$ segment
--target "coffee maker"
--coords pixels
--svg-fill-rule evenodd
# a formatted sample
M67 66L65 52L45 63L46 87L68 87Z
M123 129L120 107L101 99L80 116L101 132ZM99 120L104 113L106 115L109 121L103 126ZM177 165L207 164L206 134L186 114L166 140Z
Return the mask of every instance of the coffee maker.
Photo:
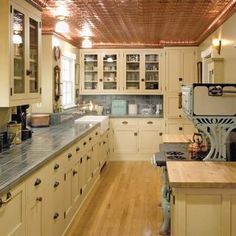
M27 110L29 107L29 105L24 105L20 106L17 106L17 112L16 114L12 114L12 121L16 121L16 122L21 124L22 126L22 133L21 138L22 136L22 141L26 140L32 137L32 132L31 128L27 126Z

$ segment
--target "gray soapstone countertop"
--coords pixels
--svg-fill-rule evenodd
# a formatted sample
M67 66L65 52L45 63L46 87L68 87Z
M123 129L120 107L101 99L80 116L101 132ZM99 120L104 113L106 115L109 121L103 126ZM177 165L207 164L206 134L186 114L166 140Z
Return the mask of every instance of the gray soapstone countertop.
M79 122L75 123L74 120L70 120L58 125L49 127L33 129L34 133L32 138L17 145L4 152L0 153L0 195L8 191L26 178L50 160L62 152L74 143L78 141L85 136L91 131L100 125L98 122Z

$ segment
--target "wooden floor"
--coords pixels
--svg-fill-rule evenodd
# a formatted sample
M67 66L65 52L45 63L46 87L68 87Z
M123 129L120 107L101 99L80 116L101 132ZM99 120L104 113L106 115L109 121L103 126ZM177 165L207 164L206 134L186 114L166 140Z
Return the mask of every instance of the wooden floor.
M159 169L152 167L149 162L111 162L104 170L96 187L87 200L79 215L75 219L67 235L74 236L157 236L161 222L162 217L161 210L159 206L160 200L160 176Z

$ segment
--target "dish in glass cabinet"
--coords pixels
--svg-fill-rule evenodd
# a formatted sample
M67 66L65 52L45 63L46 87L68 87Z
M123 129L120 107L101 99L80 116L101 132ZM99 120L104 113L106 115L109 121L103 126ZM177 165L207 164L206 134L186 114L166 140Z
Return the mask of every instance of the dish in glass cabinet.
M60 46L59 48L59 46L55 46L54 49L54 57L57 62L60 58L61 56Z

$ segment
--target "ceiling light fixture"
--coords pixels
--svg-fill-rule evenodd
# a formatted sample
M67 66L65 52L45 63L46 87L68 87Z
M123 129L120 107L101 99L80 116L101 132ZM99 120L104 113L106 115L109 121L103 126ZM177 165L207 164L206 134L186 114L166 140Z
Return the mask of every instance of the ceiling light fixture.
M113 58L112 57L108 57L107 60L107 62L113 62Z
M59 19L55 26L55 31L58 33L68 33L69 31L69 26L67 22L66 23L65 19L63 20Z
M90 38L89 37L85 37L82 42L82 48L92 48L92 42Z

